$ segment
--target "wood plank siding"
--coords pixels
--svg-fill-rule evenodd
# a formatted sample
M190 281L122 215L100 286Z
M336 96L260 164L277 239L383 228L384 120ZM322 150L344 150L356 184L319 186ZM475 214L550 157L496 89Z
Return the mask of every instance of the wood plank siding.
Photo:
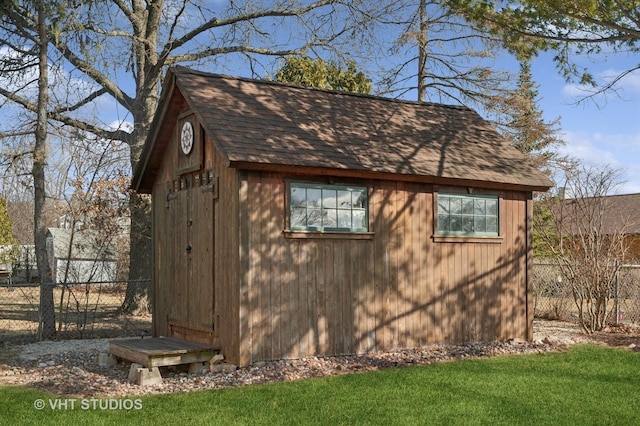
M202 170L185 176L176 174L178 150L168 149L153 188L154 206L153 214L155 263L154 334L220 346L226 358L243 366L261 360L385 351L442 342L488 341L513 337L531 338L531 321L527 282L527 253L530 218L530 193L517 191L493 191L500 196L500 238L434 237L434 200L438 187L432 184L361 178L348 182L369 188L369 235L332 236L310 235L300 239L287 233L287 180L328 182L328 178L257 171L243 171L228 167L205 133Z
M489 341L510 338L532 339L532 314L528 271L531 265L532 191L545 191L553 184L475 112L465 107L385 99L205 73L174 66L167 73L157 111L131 182L134 190L153 196L154 304L154 336L166 336L218 346L228 361L244 366L261 360L388 351L442 342ZM289 184L300 183L298 188L329 184L368 188L368 232L299 231L307 228L301 225L288 230ZM445 236L435 233L437 194L449 193L451 200L461 198L453 193L498 195L499 199L499 236ZM480 213L476 218L495 224L495 215ZM364 206L352 202L351 212L364 213Z
M189 175L190 183L183 182L184 178L174 174L178 156L176 149L168 151L153 191L154 203L153 213L155 266L154 335L175 337L191 341L222 346L228 351L225 355L237 358L239 345L239 263L238 171L227 167L213 147L213 143L205 135L204 164L202 170Z
M286 175L255 172L247 175L245 213L247 224L244 253L248 256L242 287L247 289L241 299L247 318L248 345L243 352L243 364L260 360L311 356L319 353L329 355L385 351L440 342L486 341L509 338L527 338L531 319L527 314L527 198L524 192L501 191L501 237L485 239L445 238L434 240L434 187L430 185L389 181L362 181L357 184L369 186L370 239L288 238L286 234Z

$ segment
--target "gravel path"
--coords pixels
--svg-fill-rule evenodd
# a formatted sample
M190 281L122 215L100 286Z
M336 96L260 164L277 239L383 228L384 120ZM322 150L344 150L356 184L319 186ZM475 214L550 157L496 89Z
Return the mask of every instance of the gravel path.
M277 381L285 381L391 368L402 366L428 364L450 360L510 354L536 353L560 350L568 344L597 341L584 337L576 325L565 323L537 321L534 342L517 341L458 345L435 345L425 348L388 353L380 353L357 356L321 357L258 363L250 367L197 375L174 369L163 370L163 384L148 386L140 386L128 382L129 367L124 364L109 367L98 365L98 354L107 352L109 339L42 342L0 350L0 384L22 385L35 387L60 396L81 398L98 397L120 397L147 394L172 393L237 386ZM639 333L633 336L638 339Z

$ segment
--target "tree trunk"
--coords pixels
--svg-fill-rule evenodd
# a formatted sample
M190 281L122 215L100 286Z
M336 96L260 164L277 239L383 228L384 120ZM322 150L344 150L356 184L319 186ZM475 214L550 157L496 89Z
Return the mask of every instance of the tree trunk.
M418 37L418 48L419 52L418 63L418 101L426 102L426 72L427 50L427 37L428 25L426 17L426 0L420 0L419 9L419 13L420 25Z
M147 313L151 312L151 286L149 281L151 277L152 254L151 235L151 200L149 196L132 193L130 197L131 226L130 235L130 248L129 281L126 290L125 299L120 310L125 314Z
M34 199L35 203L34 222L34 236L36 252L37 266L40 284L40 306L39 339L47 340L55 337L55 317L52 278L51 270L46 251L46 234L47 230L43 215L46 200L45 185L45 168L47 160L46 145L47 141L48 71L48 56L47 49L48 43L45 20L45 7L44 0L39 0L38 5L39 64L38 91L38 105L32 173L34 181Z
M130 197L130 209L131 225L130 232L129 281L121 310L124 314L133 314L150 313L152 308L152 286L150 281L152 276L153 254L151 231L151 197L147 195L132 193ZM155 111L157 100L157 83L159 77L152 80L157 82L153 85L145 81L147 71L145 66L145 72L139 73L138 78L138 94L137 98L141 101L131 110L134 116L135 126L129 145L131 149L131 162L132 172L136 169ZM157 60L156 54L147 54L151 57L144 57L144 48L137 62L148 64Z

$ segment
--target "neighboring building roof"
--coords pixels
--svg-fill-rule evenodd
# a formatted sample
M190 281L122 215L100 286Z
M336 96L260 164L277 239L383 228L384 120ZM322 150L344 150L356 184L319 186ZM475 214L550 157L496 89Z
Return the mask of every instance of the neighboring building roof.
M52 237L53 247L53 257L60 259L83 260L116 261L115 248L112 243L106 243L103 238L96 233L88 230L80 231L64 228L48 228L48 234Z
M601 197L581 198L577 199L573 198L564 199L556 208L562 208L564 205L564 214L567 219L567 232L572 233L571 216L575 214L587 214L597 209L603 212L602 217L602 221L603 225L601 231L605 234L614 234L622 231L628 235L640 235L640 194L630 194L614 195Z
M525 190L547 190L553 184L475 112L464 107L386 99L378 97L330 91L205 73L175 66L168 71L158 110L133 179L133 188L149 193L167 146L175 132L175 117L186 108L191 109L230 167L270 170L291 170L301 167L327 174L347 175L351 171L385 178L465 185L482 183L488 187L514 187Z

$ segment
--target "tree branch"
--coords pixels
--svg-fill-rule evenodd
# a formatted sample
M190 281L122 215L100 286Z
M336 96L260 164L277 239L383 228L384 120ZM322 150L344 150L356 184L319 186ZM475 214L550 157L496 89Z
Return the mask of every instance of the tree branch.
M238 45L236 46L231 46L208 49L198 52L179 55L170 57L165 60L165 65L169 66L178 63L189 61L193 61L220 54L237 53L251 53L274 56L283 56L300 54L305 50L304 48L275 51L269 49Z
M75 104L75 105L63 107L58 107L53 110L52 113L58 113L69 112L74 111L88 104L94 100L102 95L107 93L107 90L105 88L101 88L83 99Z
M67 44L63 43L58 37L54 37L51 28L47 28L49 40L53 45L62 55L67 60L103 88L120 103L128 109L135 100L125 93L105 75L101 73L87 61L83 60L72 51ZM11 19L15 21L19 27L28 28L35 33L35 21L29 11L25 9L16 7L10 14ZM29 38L34 42L38 42L31 35Z
M73 127L79 130L90 132L98 137L110 140L119 140L125 142L129 142L129 133L122 130L118 130L112 131L101 128L91 123L86 122L82 120L72 118L57 111L49 111L49 117L53 120L57 121L65 125ZM0 95L4 96L14 102L31 112L37 112L37 105L1 87L0 88Z
M277 17L300 16L312 10L325 6L336 3L334 0L321 0L303 7L295 9L289 9L267 10L243 14L224 19L219 19L213 18L185 34L181 38L174 40L169 40L164 46L159 56L156 68L161 68L166 65L170 64L169 59L172 52L181 47L201 34L214 28L219 28L232 25L241 22L252 21L256 19L271 17ZM217 50L215 49L209 49L203 52L197 52L192 54L187 54L173 57L173 58L180 57L200 59L207 56L204 52L209 52ZM246 50L255 53L263 53L250 50ZM242 50L232 50L233 52ZM220 53L226 53L221 51Z

